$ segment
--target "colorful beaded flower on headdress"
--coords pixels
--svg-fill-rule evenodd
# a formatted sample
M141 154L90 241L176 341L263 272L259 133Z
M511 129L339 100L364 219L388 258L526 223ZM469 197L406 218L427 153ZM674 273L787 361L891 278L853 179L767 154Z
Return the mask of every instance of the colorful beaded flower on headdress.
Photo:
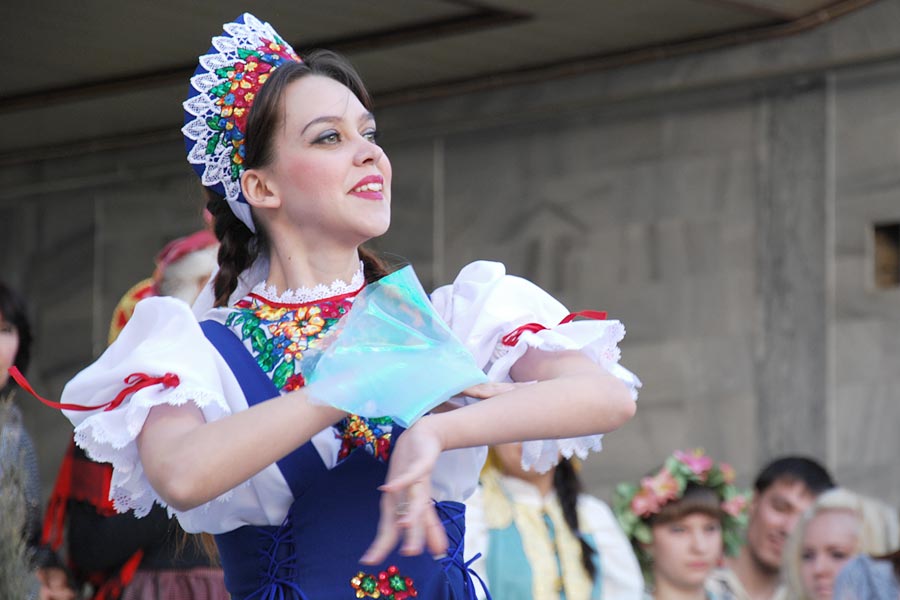
M261 87L276 68L289 61L302 62L299 57L268 23L263 22L246 12L234 22L223 25L226 35L214 37L209 51L199 58L199 65L192 78L188 99L183 104L185 111L185 124L182 129L185 139L189 162L201 178L203 184L225 197L234 212L250 229L254 229L249 209L241 191L240 181L245 153L244 139L249 111Z
M667 458L662 467L656 474L642 478L640 484L620 483L615 489L613 509L622 529L632 542L642 565L647 568L651 560L641 545L652 543L652 534L649 519L660 512L665 505L682 498L689 482L709 488L718 496L721 513L723 541L726 553L730 555L736 555L742 543L742 534L747 522L747 511L749 492L740 490L734 485L735 473L733 468L726 462L717 464L700 447L688 452L677 451Z

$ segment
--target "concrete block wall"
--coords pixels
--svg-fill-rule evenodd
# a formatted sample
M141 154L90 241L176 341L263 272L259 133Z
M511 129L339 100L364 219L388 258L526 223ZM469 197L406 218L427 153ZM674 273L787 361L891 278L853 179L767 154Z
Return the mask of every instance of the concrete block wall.
M645 380L637 418L606 439L606 450L584 470L590 490L606 498L616 481L638 478L674 449L698 445L734 464L744 485L763 461L786 451L817 455L848 485L898 503L900 494L897 373L900 345L900 291L873 289L871 223L899 219L900 105L900 0L889 0L799 36L622 69L382 108L377 117L394 170L392 230L374 246L412 261L426 288L451 281L460 267L477 258L503 261L510 272L532 279L574 309L601 308L627 324L622 361ZM37 315L38 347L32 378L50 397L102 348L111 311L121 293L152 270L152 256L165 241L199 227L198 194L174 123L172 131L138 142L0 164L0 224L3 277L27 292ZM44 407L24 401L27 423L39 441L47 487L67 438L67 423Z

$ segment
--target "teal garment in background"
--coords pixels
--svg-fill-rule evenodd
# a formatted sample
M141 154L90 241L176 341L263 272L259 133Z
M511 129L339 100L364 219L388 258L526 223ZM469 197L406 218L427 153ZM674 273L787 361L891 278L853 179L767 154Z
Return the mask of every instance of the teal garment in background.
M595 569L595 575L594 584L591 595L591 600L600 600L602 597L602 588L603 572L600 560L600 551L592 534L581 534L586 543L595 551L592 559Z
M471 352L458 340L433 307L411 267L407 266L365 287L354 300L352 310L325 336L322 350L316 353L308 352L300 365L307 382L305 389L317 401L363 417L389 417L406 428L425 413L470 386L488 381L486 376L476 364Z
M492 600L532 600L532 571L523 547L521 536L514 523L503 529L490 529L488 533L488 541L486 561L486 571ZM596 574L590 600L602 600L602 577L599 553L594 553L593 560L596 570ZM591 535L585 535L584 538L590 546L596 550L596 544ZM560 594L560 600L567 600L563 589ZM557 564L561 573L561 568L557 559ZM552 523L546 518L547 523ZM551 536L553 535L551 524Z
M532 575L530 565L524 552L521 537L514 523L503 529L489 529L486 562L486 569L492 600L529 600L532 596Z

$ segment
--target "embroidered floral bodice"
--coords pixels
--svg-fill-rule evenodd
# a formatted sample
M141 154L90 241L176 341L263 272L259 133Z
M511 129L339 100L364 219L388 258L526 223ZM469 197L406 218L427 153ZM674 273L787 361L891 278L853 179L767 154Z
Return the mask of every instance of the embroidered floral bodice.
M321 350L324 340L342 317L348 313L356 296L364 285L362 266L349 284L339 280L329 286L323 285L278 293L274 287L262 282L253 289L249 295L238 302L225 320L225 325L232 329L276 387L284 394L302 388L306 382L300 366L305 354ZM336 439L342 440L337 461L345 459L356 449L361 448L381 461L387 461L390 452L393 421L388 417L367 418L354 415L349 416L333 426Z

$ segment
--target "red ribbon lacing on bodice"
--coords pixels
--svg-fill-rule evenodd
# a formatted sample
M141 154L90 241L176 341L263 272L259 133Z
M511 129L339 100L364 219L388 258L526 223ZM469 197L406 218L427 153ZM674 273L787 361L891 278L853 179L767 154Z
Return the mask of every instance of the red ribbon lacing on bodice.
M181 383L177 374L167 373L162 376L155 377L142 373L133 373L125 378L124 383L128 385L120 391L112 401L95 406L87 406L78 404L54 402L39 396L16 366L9 367L9 372L13 379L27 392L46 405L56 409L79 411L89 411L102 409L108 411L117 408L129 395L152 385L161 384L166 388L175 388Z
M501 339L502 344L512 347L517 344L522 334L526 331L535 333L549 328L539 323L528 323L513 330ZM607 313L604 311L585 310L569 314L560 321L559 326L571 322L578 317L582 317L595 320L607 320Z

